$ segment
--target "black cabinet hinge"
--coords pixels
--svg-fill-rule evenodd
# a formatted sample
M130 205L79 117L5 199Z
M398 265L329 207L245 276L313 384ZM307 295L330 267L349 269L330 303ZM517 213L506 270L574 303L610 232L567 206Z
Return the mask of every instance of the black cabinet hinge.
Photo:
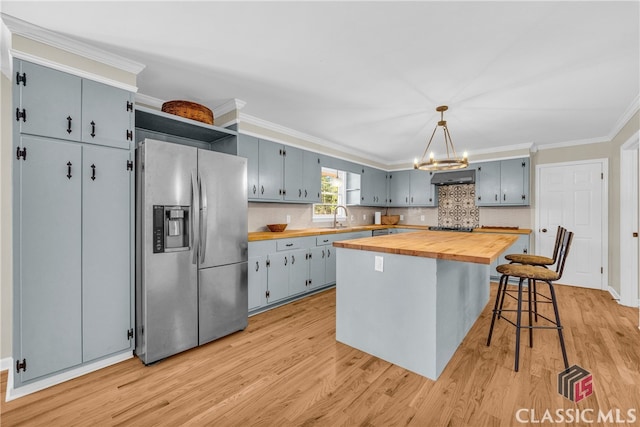
M22 86L26 86L27 78L25 73L20 74L20 72L17 72L16 77L16 84L19 85L20 85L21 82L24 85Z
M16 108L16 121L19 121L22 117L23 122L26 122L26 110L24 109L23 108L21 112L19 108Z
M24 372L26 372L27 365L26 363L26 359L22 359L22 361L18 360L16 362L16 373L18 373L22 370Z
M477 168L477 171L481 171L482 169L481 165L480 167Z
M525 200L526 198L526 197L524 194L521 196L522 200Z
M127 162L126 169L130 171L133 171L133 165L134 167L133 161L129 160L127 160Z
M522 161L521 166L524 168L526 165L525 161Z
M129 130L127 130L126 133L126 139L130 141L133 140L133 132Z
M22 159L26 161L27 151L26 147L24 147L21 151L20 147L17 147L16 154L17 159L20 160L21 156L22 158Z
M269 259L268 261L267 259L266 263L266 267L270 267L271 264Z
M132 102L126 101L126 111L130 111L133 112L133 108L134 104Z
M134 335L133 329L132 328L127 331L127 339L133 339Z
M266 294L266 298L269 298L270 296L270 292L271 291L267 290L265 296Z

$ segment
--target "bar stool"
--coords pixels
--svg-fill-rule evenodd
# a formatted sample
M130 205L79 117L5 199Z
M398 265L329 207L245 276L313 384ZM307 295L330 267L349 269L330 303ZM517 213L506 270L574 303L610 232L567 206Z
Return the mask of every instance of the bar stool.
M554 246L553 254L551 258L543 256L530 254L525 254L519 253L506 255L505 258L513 263L529 265L533 265L547 267L556 264L558 259L559 249L566 230L563 226L558 226ZM536 284L534 280L533 287L533 291L535 319L536 321L538 320L537 311L537 299ZM503 307L505 292L507 288L506 284L503 286L499 286L499 290L502 289L500 309ZM508 276L503 278L507 282L509 278Z
M504 257L513 264L514 263L530 265L547 266L553 265L557 262L558 252L562 239L563 235L566 230L563 226L558 226L554 246L553 254L551 258L539 255L525 254L517 253L519 254L509 254Z
M533 329L557 329L565 367L569 367L561 324L553 282L558 281L562 276L566 260L574 233L565 230L562 234L561 244L558 251L555 271L538 265L510 264L504 264L497 267L497 271L502 274L494 306L491 324L486 346L490 345L496 318L502 318L516 327L516 341L514 370L518 372L519 364L520 330L524 328L529 329L529 345L533 347ZM553 307L555 319L550 319L537 311L537 303L550 303ZM517 309L504 310L503 304L505 294L517 300ZM536 281L542 281L548 284L550 296L539 294L535 288ZM519 277L517 296L511 294L517 291L506 289L509 277ZM533 313L549 322L553 326L534 326L532 317ZM527 303L529 322L528 326L522 325L522 307L523 301ZM505 312L516 312L516 323L501 314ZM527 278L527 300L523 299L523 283ZM532 291L536 296L536 300L532 300ZM538 301L537 297L541 297L543 301ZM536 301L533 307L531 301Z

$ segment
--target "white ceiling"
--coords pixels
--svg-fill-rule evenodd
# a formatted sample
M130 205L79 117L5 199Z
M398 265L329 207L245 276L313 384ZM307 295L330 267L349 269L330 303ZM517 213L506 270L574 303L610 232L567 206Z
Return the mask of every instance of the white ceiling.
M451 1L228 2L66 2L1 1L1 12L146 64L138 79L139 93L164 100L187 99L215 108L234 98L247 102L241 112L309 135L387 165L409 162L422 153L440 115L434 109L443 103L450 107L445 115L456 149L473 154L528 144L542 145L581 141L608 141L638 107L640 72L640 1L505 2ZM443 151L442 136L438 134L435 153Z

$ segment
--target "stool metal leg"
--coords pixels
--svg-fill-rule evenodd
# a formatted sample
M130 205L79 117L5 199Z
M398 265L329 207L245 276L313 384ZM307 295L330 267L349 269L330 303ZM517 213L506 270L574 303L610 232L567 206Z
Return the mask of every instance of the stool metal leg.
M495 323L496 317L498 314L498 307L501 295L504 290L503 287L507 288L506 285L503 285L503 278L506 276L502 276L499 281L499 285L496 296L490 329L486 345L489 346L491 341L493 328ZM501 311L501 306L500 309Z
M504 280L502 291L499 308L498 311L498 318L501 318L501 315L503 308L505 296L507 292L507 287L510 275L503 275L502 277L501 275L501 280Z
M560 319L557 305L557 301L553 284L551 282L547 282L548 286L549 285L552 303L555 315L556 320L556 324L559 336L559 339L561 347L565 369L569 368L569 365L563 336L562 327Z
M528 299L527 305L528 307L529 334L529 346L533 348L533 324L532 319L533 321L532 312L532 279L528 279L527 285Z
M519 369L519 360L520 338L521 321L522 301L522 289L524 278L525 277L521 277L519 281L518 290L517 308L516 329L515 359L514 370L517 373Z

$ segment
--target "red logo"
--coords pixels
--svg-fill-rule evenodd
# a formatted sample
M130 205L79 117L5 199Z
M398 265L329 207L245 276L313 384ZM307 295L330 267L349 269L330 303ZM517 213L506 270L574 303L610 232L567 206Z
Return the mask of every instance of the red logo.
M593 393L593 377L589 372L577 365L574 365L558 374L558 393L562 395L566 398L574 402L578 402L589 396Z

